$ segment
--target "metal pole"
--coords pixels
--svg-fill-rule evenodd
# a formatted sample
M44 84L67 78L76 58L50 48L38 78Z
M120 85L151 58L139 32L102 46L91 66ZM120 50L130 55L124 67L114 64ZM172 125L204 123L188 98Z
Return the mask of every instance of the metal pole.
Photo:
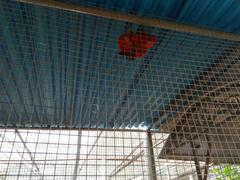
M16 1L25 3L53 8L72 12L90 15L116 20L124 21L137 24L165 29L182 32L195 34L205 36L216 38L224 39L234 41L240 41L240 36L230 33L215 30L197 27L197 26L190 25L178 23L177 22L163 21L158 19L146 17L137 16L135 15L117 12L115 12L104 9L93 7L89 7L78 5L68 4L51 0L16 0Z
M77 150L76 156L76 160L74 169L73 180L76 180L77 179L78 169L80 158L81 143L82 133L82 132L79 128L78 135Z
M96 140L92 146L89 152L87 153L86 160L84 161L79 169L79 173L81 171L85 164L88 160L89 155L90 155L97 143L99 139L103 132L104 131L100 131L99 135L97 136Z
M135 155L134 155L132 159L126 163L122 164L124 165L122 166L118 169L115 171L117 172L115 172L109 176L109 180L113 177L117 177L115 176L125 168L129 166L130 164L135 162L136 160L142 156L143 156L144 152L143 149L139 154Z
M208 145L207 153L206 158L204 170L204 173L203 180L207 180L209 171L209 165L210 161L211 151L212 145L210 141L209 136L210 135L206 134L206 138Z
M194 161L197 174L198 180L202 180L202 176L201 169L199 162L197 158L197 156L193 142L193 138L191 138L191 143L190 141L191 145L192 151L194 157Z
M157 179L156 176L155 162L153 148L152 140L152 136L150 131L149 131L146 133L147 137L147 159L148 163L149 179L151 180L155 180Z
M143 133L147 131L148 130L140 129L122 129L100 128L87 128L67 127L30 127L31 130L45 130L58 131L60 130L75 131L79 130L84 131L100 131L109 132L107 131L114 132L138 132ZM4 126L0 127L0 130L6 130L4 129L13 130L17 129L11 126L2 127ZM18 129L23 130L29 130L29 128L23 127L17 127ZM158 130L151 130L151 132L158 132Z
M15 129L15 133L17 134L23 145L25 149L29 155L33 165L35 166L37 171L39 172L39 168L36 163L33 157L31 152L27 146L20 133L17 129Z
M111 172L109 177L111 178L112 176L116 176L117 172L118 173L123 169L136 160L141 156L138 155L142 155L143 152L142 152L137 155L133 157L135 158L132 158L129 162L131 163L127 163L127 165L125 164L125 160L127 159L135 153L137 149L141 148L141 147L143 143L142 142L132 150L119 165L120 166L118 166Z

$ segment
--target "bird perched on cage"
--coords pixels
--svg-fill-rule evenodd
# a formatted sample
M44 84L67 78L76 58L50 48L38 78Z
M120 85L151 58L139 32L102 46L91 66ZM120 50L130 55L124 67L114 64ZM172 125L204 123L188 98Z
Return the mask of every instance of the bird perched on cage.
M131 30L122 34L118 39L118 42L119 54L124 56L131 60L144 57L148 50L149 49L157 42L157 37L148 33L147 33L142 29L140 30L139 30L135 33L132 31Z

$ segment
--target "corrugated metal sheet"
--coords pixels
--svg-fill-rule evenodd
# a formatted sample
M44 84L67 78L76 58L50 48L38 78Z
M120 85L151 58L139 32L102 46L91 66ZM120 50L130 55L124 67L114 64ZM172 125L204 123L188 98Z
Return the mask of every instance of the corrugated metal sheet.
M44 127L53 126L98 128L103 127L113 128L128 127L148 127L163 108L187 85L197 78L198 73L209 67L227 48L231 46L233 42L153 28L145 27L146 31L158 36L158 43L148 53L145 58L130 62L118 54L117 41L118 37L125 31L126 23L122 22L67 12L3 0L0 4L0 56L1 60L0 67L0 125L21 127L25 126ZM141 12L146 13L153 6L157 9L152 12L170 13L174 7L185 8L189 14L177 13L173 16L183 17L188 16L194 19L186 5L182 7L174 5L177 1L170 2L166 5L155 6L150 0L148 6L132 2L136 8L147 8ZM132 29L136 29L138 25L132 25ZM204 11L206 13L205 17L210 16Z
M89 6L95 6L112 10L116 10L121 12L125 12L162 19L166 19L171 20L178 21L183 23L192 24L199 26L235 33L240 33L240 25L239 21L240 13L240 4L238 0L174 0L158 0L160 1L152 0L94 0L57 0L59 1L73 4L77 4Z

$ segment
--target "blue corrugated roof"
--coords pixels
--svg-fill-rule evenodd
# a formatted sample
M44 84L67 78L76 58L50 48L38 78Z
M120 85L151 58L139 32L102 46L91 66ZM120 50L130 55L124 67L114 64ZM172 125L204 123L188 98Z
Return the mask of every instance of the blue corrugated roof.
M199 26L235 33L240 33L240 25L239 21L240 13L240 4L239 0L158 0L120 0L122 1L116 0L60 0L58 1L74 4L78 4L87 6L91 6L105 8L109 10L114 10L122 12L129 12L134 14L152 17L177 21L184 23L197 25Z
M146 31L158 36L158 42L148 53L144 58L134 61L129 61L118 54L117 39L124 32L126 23L112 20L30 5L5 0L0 2L0 39L0 55L1 59L0 68L0 124L12 126L32 126L36 127L43 126L88 127L106 127L110 128L150 126L153 120L165 106L176 95L197 77L199 73L211 65L223 53L225 49L232 45L232 42L222 40L153 28L145 27ZM199 15L195 17L190 14L195 10L191 7L196 3L190 0L188 5L170 1L166 4L142 1L146 4L132 1L119 3L115 1L108 1L105 5L121 8L131 11L135 9L137 13L146 13L152 9L153 16L164 15L171 18L177 17L184 19L188 16L192 21L201 19ZM204 17L209 17L208 10L199 10ZM138 25L132 25L132 29L136 29ZM175 9L180 9L176 14ZM103 2L98 1L99 6Z

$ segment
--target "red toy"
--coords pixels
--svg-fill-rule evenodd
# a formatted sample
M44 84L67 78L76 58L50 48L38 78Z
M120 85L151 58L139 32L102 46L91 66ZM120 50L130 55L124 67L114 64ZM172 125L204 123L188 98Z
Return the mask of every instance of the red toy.
M129 59L134 59L144 57L148 50L149 49L157 42L157 37L153 35L151 35L143 31L141 32L134 33L132 32L124 33L120 36L118 40L119 54L126 56Z

